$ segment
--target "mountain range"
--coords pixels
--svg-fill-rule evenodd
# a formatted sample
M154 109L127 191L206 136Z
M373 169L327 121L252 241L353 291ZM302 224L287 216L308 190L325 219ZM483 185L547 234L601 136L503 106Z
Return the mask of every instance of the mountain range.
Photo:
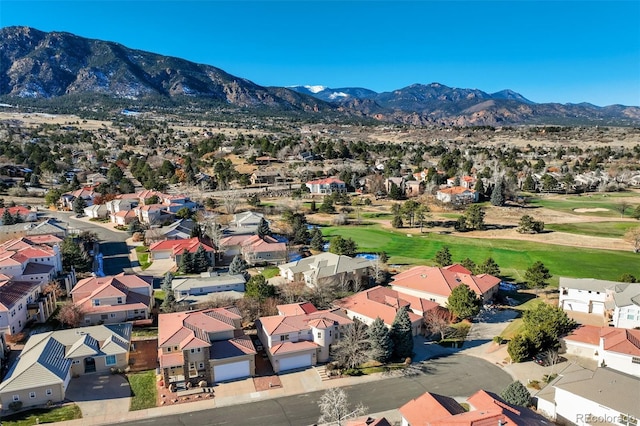
M252 110L274 115L295 114L317 118L326 115L349 118L358 117L380 121L418 125L448 125L581 124L640 125L640 107L616 105L603 107L587 104L535 103L511 90L489 93L474 89L452 88L439 83L417 84L389 92L378 93L369 89L356 87L332 88L319 86L264 87L210 65L198 64L186 60L128 48L118 43L89 39L63 32L44 32L28 27L5 27L0 30L0 98L4 102L26 103L45 100L65 100L67 104L86 103L88 98L98 103L102 99L117 100L119 104L143 105L149 108L171 106L178 109L196 105L232 109Z

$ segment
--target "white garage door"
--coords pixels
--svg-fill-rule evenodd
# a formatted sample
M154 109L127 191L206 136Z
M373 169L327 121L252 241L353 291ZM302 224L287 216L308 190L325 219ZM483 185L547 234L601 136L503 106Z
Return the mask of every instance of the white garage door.
M564 309L563 310L580 312L589 313L589 304L587 303L576 301L564 301L563 305Z
M153 258L156 259L169 259L171 253L168 251L157 251L153 253Z
M311 358L311 354L303 354L305 355L293 356L294 357L281 358L279 361L279 370L282 371L299 368L308 367L312 365Z
M592 308L591 313L598 314L604 314L604 303L600 302L592 302Z
M250 365L248 360L244 361L221 365L214 366L214 376L215 382L219 382L229 380L246 377L250 377Z

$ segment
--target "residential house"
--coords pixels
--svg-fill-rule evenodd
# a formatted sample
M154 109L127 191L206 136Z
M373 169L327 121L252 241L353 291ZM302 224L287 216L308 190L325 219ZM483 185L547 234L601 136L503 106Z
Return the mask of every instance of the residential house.
M111 221L113 223L117 226L125 226L129 225L132 221L138 217L136 213L132 210L128 211L124 210L119 211L110 215Z
M405 181L405 196L410 197L416 197L422 194L423 192L423 187L421 182L416 180Z
M17 219L22 222L33 222L37 221L37 212L26 207L22 206L15 206L13 207L8 207L0 208L0 225L5 225L2 222L2 216L7 212Z
M101 173L91 173L86 176L86 181L87 185L97 185L103 183L107 183L108 179Z
M208 384L253 376L255 372L255 359L256 351L250 338L244 335L241 322L242 316L237 308L229 307L163 314L158 315L158 356L165 388L174 383L178 384L189 382L196 384L200 381L206 381Z
M587 425L601 424L616 425L635 425L640 417L640 408L637 391L640 387L640 378L606 367L602 367L592 371L584 368L572 362L566 369L560 372L557 378L535 395L538 412L543 414L558 424Z
M63 209L68 210L73 210L73 204L76 198L80 197L84 199L87 206L93 205L93 199L100 194L96 192L92 186L87 186L89 187L84 187L77 190L68 192L63 194L60 199L60 203Z
M559 306L566 311L574 311L586 313L605 318L609 325L622 328L633 328L640 327L640 283L625 283L588 278L584 279L579 279L560 277L560 287Z
M405 194L405 186L406 180L402 177L389 177L385 180L384 184L385 190L386 191L388 195L391 191L392 186L395 185L398 189L400 194Z
M285 243L279 242L275 239L269 236L259 237L258 235L236 234L224 238L220 240L220 246L224 251L224 257L232 257L241 254L246 262L251 265L260 264L280 264L286 262L287 258L287 248Z
M81 307L84 314L83 322L86 326L101 323L114 323L144 319L148 319L154 302L152 291L153 277L148 276L128 275L122 273L114 276L96 277L90 277L79 281L70 293L74 304Z
M23 237L19 239L14 239L6 241L0 245L0 273L18 279L22 279L30 281L45 281L45 283L53 280L56 275L62 272L62 259L59 247L56 243L51 247L44 244L34 244L30 239L42 240L35 237Z
M528 426L551 425L552 423L540 415L527 408L513 405L508 403L494 393L483 390L480 390L466 400L469 410L465 409L462 405L453 398L433 393L427 392L403 405L399 410L402 417L402 426L421 426L425 425L434 426L471 425Z
M95 204L84 208L84 214L88 217L92 219L102 219L106 218L108 214L108 210L105 204L101 204L97 205Z
M165 259L173 259L177 266L179 265L184 251L194 254L201 245L203 247L210 262L210 266L215 266L215 249L208 244L205 240L200 237L194 237L186 240L168 240L160 241L149 246L150 255L152 260Z
M481 298L484 303L490 302L497 293L501 279L488 274L473 275L459 264L444 267L417 266L394 276L391 285L392 289L404 294L419 297L437 303L445 308L449 296L454 288L462 284L466 285Z
M629 374L640 377L640 330L634 330L610 327L598 327L590 325L582 325L566 336L561 339L566 353L596 360L599 365L605 365L610 368Z
M479 195L476 191L459 186L452 187L448 187L443 189L439 189L436 193L436 199L444 203L456 205L463 205L478 202L479 198Z
M259 318L256 323L259 338L266 350L267 354L276 373L299 368L307 368L321 362L329 362L331 345L335 344L344 334L353 322L337 310L327 310L319 311L305 305L295 304L291 308L287 306L278 306L278 311L284 314ZM303 309L306 313L295 315L286 315L292 309Z
M89 373L108 373L113 369L124 369L128 366L132 324L111 324L48 332L32 335L0 385L0 402L5 409L12 403L22 403L22 408L64 401L67 388L72 377Z
M44 283L41 281L30 281L13 279L0 273L0 332L9 335L14 335L20 333L26 325L32 322L44 323L53 313L56 308L56 298L54 292L44 294Z
M12 225L0 225L0 242L12 239L18 239L26 236L49 235L55 236L61 239L65 238L67 234L67 230L63 227L56 224L52 218L39 223L20 223Z
M139 200L135 194L122 194L124 195L119 195L114 199L106 202L105 204L107 208L110 217L112 217L112 222L114 222L113 215L121 211L130 211L139 204Z
M246 280L243 275L218 274L214 272L204 272L197 276L179 276L174 278L172 282L172 289L177 302L195 305L206 302L211 300L211 294L218 294L224 297L239 298L243 297Z
M140 223L152 225L157 224L161 224L163 221L168 220L173 217L173 216L168 213L164 204L150 204L148 205L140 205L134 208L133 211L140 222Z
M11 350L9 346L7 345L4 332L0 332L0 377L4 376L4 372L8 366L7 364L9 356Z
M229 222L229 228L224 231L229 232L235 234L251 234L256 233L259 225L264 218L263 214L250 211L245 212L237 213L233 215L233 219Z
M369 276L369 271L372 264L369 260L358 258L353 258L346 256L327 252L312 256L278 266L281 275L287 282L298 281L303 281L308 286L312 288L323 285L331 285L338 284L348 288L356 288L364 282L368 282Z
M192 238L192 233L196 225L195 221L191 219L179 219L169 225L158 228L155 228L145 232L145 240L148 245L156 242L166 240L176 240Z
M308 181L305 185L309 190L311 194L320 194L327 195L331 194L335 192L342 193L347 193L346 183L334 177L330 177L326 178Z
M378 318L382 319L387 327L391 328L397 313L401 309L407 309L412 325L412 334L415 336L421 334L424 329L424 316L426 312L432 309L443 309L437 303L411 295L400 293L388 287L377 286L370 289L365 290L348 297L338 300L334 302L335 306L344 310L350 319L357 319L366 324L370 325Z
M275 171L262 171L256 170L258 171L253 172L250 177L250 181L252 185L264 184L268 184L272 185L276 183L281 177L279 172Z
M466 175L460 178L459 179L459 185L456 185L456 179L455 177L449 178L447 179L446 183L448 187L450 187L459 186L470 190L474 188L477 181L478 180L474 177Z

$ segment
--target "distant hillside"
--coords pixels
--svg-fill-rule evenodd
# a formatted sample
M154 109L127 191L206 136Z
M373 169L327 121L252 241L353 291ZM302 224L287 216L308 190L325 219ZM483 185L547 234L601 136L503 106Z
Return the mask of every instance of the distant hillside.
M30 103L40 105L55 101L69 108L113 108L128 103L140 106L187 111L197 107L200 111L212 108L222 108L245 113L279 115L300 114L317 119L331 117L375 119L381 121L419 125L450 125L577 124L640 125L640 108L618 105L599 107L589 104L536 104L510 89L491 94L475 89L452 88L438 83L413 85L390 92L380 93L364 88L329 88L321 86L263 87L243 78L234 76L216 67L190 62L183 59L130 49L117 43L84 38L63 32L44 32L26 27L7 27L0 29L0 97L3 102Z

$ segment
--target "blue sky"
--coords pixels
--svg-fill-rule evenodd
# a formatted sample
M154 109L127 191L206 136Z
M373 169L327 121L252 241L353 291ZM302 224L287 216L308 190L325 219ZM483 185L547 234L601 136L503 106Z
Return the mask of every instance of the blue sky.
M537 102L589 102L599 105L615 104L640 105L640 1L461 1L244 1L82 0L70 1L0 0L0 26L25 25L45 31L65 31L86 37L118 42L129 47L175 56L211 65L264 86L283 86L299 84L325 85L331 87L364 87L379 91L389 91L413 84L437 82L454 87L475 88L489 92L510 88Z

